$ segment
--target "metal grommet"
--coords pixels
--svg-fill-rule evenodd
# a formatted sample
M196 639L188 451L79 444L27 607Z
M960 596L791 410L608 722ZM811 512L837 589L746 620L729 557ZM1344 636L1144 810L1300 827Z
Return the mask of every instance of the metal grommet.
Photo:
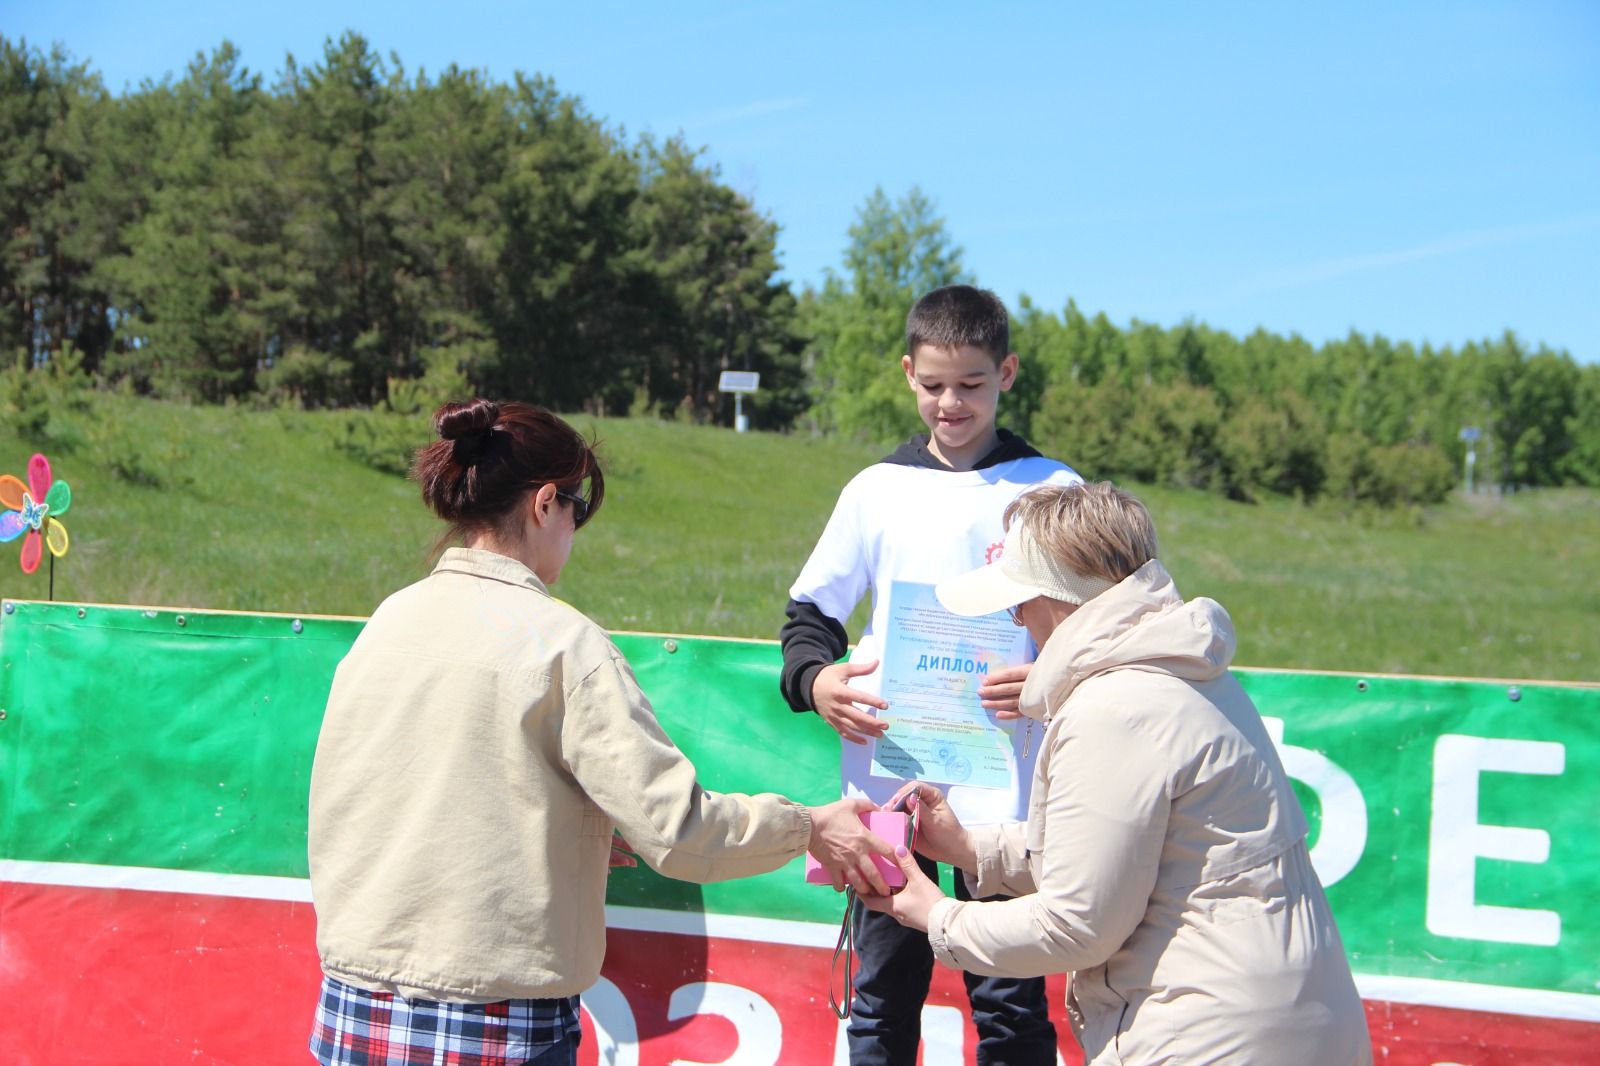
M8 601L4 605L4 613L9 614L13 614L15 610L15 604Z
M666 652L670 654L675 653L678 649L678 644L676 640L672 639L668 639L663 642L663 646Z
M1521 695L1520 687L1516 686L1510 686L1507 691L1507 697L1509 701L1514 702L1520 701Z
M181 627L187 625L187 618L183 615L177 615L175 619L177 625Z
M293 632L297 634L301 633L304 627L303 622L299 619L294 619L291 627Z
M81 619L86 617L86 609L80 607L77 611L77 616Z
M0 721L6 720L7 716L7 711L4 709L0 709Z
M1365 678L1357 681L1356 687L1359 692L1364 692L1368 690L1369 686L1369 683Z

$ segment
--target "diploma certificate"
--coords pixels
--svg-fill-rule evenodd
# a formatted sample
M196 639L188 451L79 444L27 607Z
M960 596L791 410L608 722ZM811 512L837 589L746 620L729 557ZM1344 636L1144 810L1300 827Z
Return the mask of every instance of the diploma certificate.
M1014 744L1015 721L1002 722L982 706L977 691L993 670L1028 661L1027 632L1014 624L1006 612L974 618L953 615L938 603L932 585L896 581L891 584L887 632L884 638L880 695L890 704L879 716L891 724L886 735L872 743L871 776L986 789L1012 789L1016 767Z

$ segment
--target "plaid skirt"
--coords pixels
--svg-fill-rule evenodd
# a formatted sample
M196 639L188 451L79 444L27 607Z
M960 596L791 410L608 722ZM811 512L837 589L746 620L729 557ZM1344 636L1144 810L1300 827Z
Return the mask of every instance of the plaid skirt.
M574 1061L579 1037L578 996L558 999L515 999L483 1004L467 1004L414 1000L359 988L325 975L310 1040L310 1051L324 1066L520 1066L531 1062L561 1064Z

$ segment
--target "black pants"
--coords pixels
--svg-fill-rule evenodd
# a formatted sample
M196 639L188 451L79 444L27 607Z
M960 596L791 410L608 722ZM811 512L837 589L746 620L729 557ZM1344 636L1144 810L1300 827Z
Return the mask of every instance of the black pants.
M893 918L857 906L854 935L859 958L854 1005L848 1029L851 1066L915 1066L921 1034L921 1010L930 986L935 961L926 933L902 926ZM979 1066L1055 1066L1057 1052L1056 1032L1048 1017L1044 979L989 977L962 973L979 1039L976 1060ZM930 879L938 880L937 864L919 855L916 860ZM957 899L969 899L960 871L954 876Z

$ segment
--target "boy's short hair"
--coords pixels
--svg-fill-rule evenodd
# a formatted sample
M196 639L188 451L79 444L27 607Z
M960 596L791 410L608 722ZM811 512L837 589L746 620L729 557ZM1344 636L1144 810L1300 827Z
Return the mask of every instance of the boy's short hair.
M951 352L966 346L976 347L990 355L997 365L1010 353L1008 313L1003 302L991 291L964 284L955 284L932 290L917 300L908 315L906 323L906 354L914 359L917 348L925 344Z
M1116 584L1159 555L1153 520L1142 501L1128 492L1105 481L1036 489L1019 496L1007 509L1003 517L1007 528L1020 521L1043 549L1076 574L1103 579Z

